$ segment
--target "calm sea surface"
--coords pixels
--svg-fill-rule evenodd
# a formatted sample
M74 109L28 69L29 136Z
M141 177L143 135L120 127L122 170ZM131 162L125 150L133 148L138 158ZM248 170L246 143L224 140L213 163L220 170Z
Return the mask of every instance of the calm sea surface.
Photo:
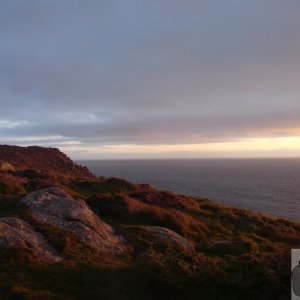
M300 221L300 159L218 159L198 160L189 159L185 160L113 160L79 161L79 163L86 166L98 176L113 177L118 177L126 179L135 183L148 183L159 189L163 189L172 190L178 193L196 196L207 197L226 204L254 210L274 215L287 217L291 219Z

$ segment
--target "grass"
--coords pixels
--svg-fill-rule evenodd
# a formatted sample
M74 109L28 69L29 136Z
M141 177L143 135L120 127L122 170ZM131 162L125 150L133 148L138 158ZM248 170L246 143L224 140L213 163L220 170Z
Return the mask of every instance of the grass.
M3 182L9 187L1 190L0 205L0 217L9 216L17 216L31 223L66 258L63 262L55 264L45 264L37 261L25 250L0 249L0 299L107 299L111 300L160 299L257 299L267 299L278 300L289 299L290 279L290 249L298 244L300 239L300 224L280 218L271 217L245 210L226 206L204 199L181 196L168 192L161 192L144 185L135 185L120 179L90 179L86 180L55 176L38 175L28 172L9 175ZM31 217L26 208L20 201L22 194L19 189L9 185L9 179L17 178L17 182L24 191L30 191L28 183L39 182L44 186L59 186L74 196L85 199L95 213L125 237L130 246L126 255L115 257L96 253L90 249L84 249L76 246L75 237L59 228L38 222ZM155 243L144 234L141 228L148 225L163 226L173 230L196 245L196 252L186 252L175 247L171 244ZM221 250L216 251L213 246L214 242L221 240L238 240L244 242L246 246L242 253L231 253Z

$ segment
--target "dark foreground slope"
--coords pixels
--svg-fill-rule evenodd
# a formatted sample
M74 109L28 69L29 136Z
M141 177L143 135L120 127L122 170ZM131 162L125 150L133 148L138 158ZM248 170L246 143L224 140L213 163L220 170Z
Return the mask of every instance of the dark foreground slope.
M36 164L26 165L26 169L14 164L19 159L16 153L14 160L4 161L0 179L0 299L167 299L290 299L290 249L299 246L300 236L300 224L241 209L224 206L206 199L178 195L167 191L158 191L148 185L136 185L117 178L97 178L88 173L62 175L52 170L60 168L54 160L50 169L42 171ZM41 154L44 148L38 148Z

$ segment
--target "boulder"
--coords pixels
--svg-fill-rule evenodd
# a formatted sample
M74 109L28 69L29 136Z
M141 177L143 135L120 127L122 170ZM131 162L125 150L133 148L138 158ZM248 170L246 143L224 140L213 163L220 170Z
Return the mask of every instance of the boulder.
M182 250L187 251L193 251L194 249L194 245L183 237L172 230L169 229L164 227L156 226L144 226L140 228L142 228L146 237L150 238L153 242L159 243L163 243L174 246Z
M42 234L35 231L33 227L28 223L20 219L12 217L4 217L0 219L0 248L9 248L27 250L37 259L42 261L51 262L58 262L63 259L57 253L54 248L50 245Z
M74 199L69 195L63 191L57 188L48 188L36 191L29 194L22 199L22 202L26 204L30 210L33 218L42 223L56 226L62 229L73 233L76 238L76 240L80 246L88 246L100 252L110 254L120 254L124 252L126 248L124 244L124 238L121 236L116 234L111 226L102 221L88 206L85 201L78 199Z

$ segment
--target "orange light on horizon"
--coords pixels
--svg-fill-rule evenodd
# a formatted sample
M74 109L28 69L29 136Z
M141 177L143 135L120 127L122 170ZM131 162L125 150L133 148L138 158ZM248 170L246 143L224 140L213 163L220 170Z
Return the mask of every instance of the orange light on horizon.
M262 138L246 138L241 140L224 142L206 143L180 144L135 144L105 145L94 147L84 146L78 147L75 145L66 145L61 149L76 157L76 153L85 153L87 157L90 155L94 157L98 155L100 157L104 157L112 155L116 156L120 155L120 156L129 154L134 155L151 157L151 155L157 157L161 154L164 158L168 154L171 158L174 153L176 156L189 157L192 155L195 157L209 157L211 153L215 157L219 156L224 157L230 156L234 157L234 155L248 157L246 156L258 157L262 154L270 153L271 156L289 157L290 156L300 156L300 137L266 137Z

